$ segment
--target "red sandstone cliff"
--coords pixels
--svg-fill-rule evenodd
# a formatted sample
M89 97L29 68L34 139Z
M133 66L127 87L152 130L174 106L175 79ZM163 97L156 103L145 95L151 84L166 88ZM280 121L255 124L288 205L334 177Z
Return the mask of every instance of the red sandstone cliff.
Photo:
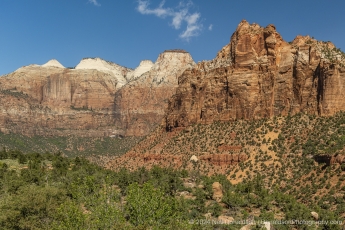
M256 24L251 25L244 20L240 24L232 36L229 44L224 47L212 61L204 61L185 71L179 78L176 93L170 101L165 122L168 130L178 127L185 127L192 123L208 123L217 120L251 119L281 115L293 114L299 112L322 115L331 115L337 111L345 109L345 93L342 89L345 85L345 55L334 47L332 43L319 42L309 36L303 37L298 35L292 43L287 43L276 30L275 26L271 25L264 28Z
M82 136L107 136L112 134L114 123L112 113L115 93L118 88L118 80L114 74L110 72L93 69L67 69L56 64L51 66L49 62L42 66L34 65L23 67L10 74L0 78L0 131L7 133L11 132L29 135L61 135L76 134Z
M160 54L156 62L151 68L151 70L145 73L140 77L130 82L115 93L114 115L117 129L121 133L130 136L143 136L148 134L160 123L163 118L168 105L168 100L175 92L178 82L177 80L184 70L191 67L194 63L194 62L190 54L185 51L179 50L168 50Z
M187 126L192 123L209 123L216 120L251 119L304 112L312 114L329 115L345 108L344 91L345 79L344 54L337 50L332 43L318 42L314 38L298 36L290 44L284 41L272 24L265 28L242 21L232 36L229 44L223 47L214 60L201 62L195 65L189 53L181 50L169 50L162 53L154 64L148 61L144 62L141 67L133 70L99 59L84 59L74 70L66 69L55 60L42 66L27 66L0 78L0 131L21 133L29 135L64 135L73 134L95 136L118 134L141 136L148 134L166 116L164 120L167 130Z

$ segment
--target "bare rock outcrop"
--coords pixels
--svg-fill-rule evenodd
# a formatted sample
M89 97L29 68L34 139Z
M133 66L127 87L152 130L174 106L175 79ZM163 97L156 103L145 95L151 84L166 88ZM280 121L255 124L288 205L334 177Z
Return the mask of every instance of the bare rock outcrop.
M111 74L116 78L118 86L116 87L120 88L127 83L126 76L126 75L131 73L133 70L130 69L116 64L112 62L107 61L100 58L84 58L75 68L75 69L84 70L88 70L92 69Z
M345 93L342 89L345 85L345 54L335 48L331 42L320 42L308 36L297 36L291 43L285 42L273 24L263 28L256 24L251 25L244 20L239 25L231 37L230 43L223 48L212 61L204 61L185 71L179 78L176 93L169 102L168 110L165 122L167 130L171 130L177 127L185 127L193 123L209 123L218 120L253 119L281 115L294 114L300 112L321 115L331 115L340 110L345 110Z
M221 201L223 197L222 185L218 182L214 182L212 185L212 189L213 193L212 199L218 202L222 202Z
M321 154L319 155L315 155L314 157L317 162L322 163L326 163L328 165L340 164L340 165L345 163L345 156L342 154L336 154L332 155L328 154Z
M52 67L65 68L62 64L55 59L52 59L46 63L41 66L43 67Z
M145 73L138 78L130 82L116 92L115 98L114 113L116 125L125 135L132 136L142 136L146 135L156 127L160 123L163 118L168 105L168 100L175 92L178 82L178 78L184 70L193 66L194 62L190 54L184 51L168 50L160 54L155 64L151 67L150 71Z
M127 80L130 81L134 80L141 76L143 74L151 70L151 69L154 65L154 63L150 60L145 60L141 61L138 67L133 71L127 74L126 77Z
M206 154L202 156L199 157L201 161L207 162L213 164L213 165L222 166L235 165L241 162L247 161L248 157L246 154L242 153L237 153L239 154Z

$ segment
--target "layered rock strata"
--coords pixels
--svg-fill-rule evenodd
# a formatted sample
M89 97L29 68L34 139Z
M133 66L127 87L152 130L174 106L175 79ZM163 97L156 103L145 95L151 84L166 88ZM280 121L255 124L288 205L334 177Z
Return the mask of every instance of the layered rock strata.
M186 69L190 68L195 64L190 54L185 51L177 50L167 50L159 55L155 63L148 72L145 73L138 78L130 82L115 93L114 113L117 130L127 136L142 136L146 135L156 127L160 123L163 118L168 105L168 100L175 92L178 82L178 78Z
M269 24L265 29L256 24L251 25L244 20L240 24L232 36L229 44L224 47L212 61L204 61L185 71L179 79L176 93L170 101L165 122L168 131L177 127L185 127L193 123L209 123L218 120L253 119L281 115L294 114L300 112L321 115L331 115L340 110L345 110L345 93L342 89L345 85L345 55L330 42L320 42L308 36L297 36L291 43L285 42L274 26Z
M126 74L126 79L129 81L134 80L141 76L143 74L151 70L151 69L154 65L154 63L150 60L142 60L139 65L135 70L131 72L127 75Z
M85 58L74 68L77 70L92 70L92 69L111 74L117 79L117 87L119 88L126 84L127 82L126 75L131 74L132 70L127 68L108 61L106 61L100 58Z
M30 65L32 66L23 67L12 73L0 78L0 131L7 133L11 132L24 134L29 136L36 135L64 135L75 134L83 136L104 136L110 135L114 131L113 126L114 123L112 113L115 93L117 89L118 81L112 74L90 69L84 69L72 70L54 66L44 66Z

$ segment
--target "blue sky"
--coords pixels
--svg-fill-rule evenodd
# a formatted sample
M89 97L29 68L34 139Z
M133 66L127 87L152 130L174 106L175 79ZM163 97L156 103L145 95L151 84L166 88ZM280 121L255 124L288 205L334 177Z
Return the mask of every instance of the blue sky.
M309 35L324 41L331 41L345 52L345 0L325 1L305 0L301 1L251 0L236 1L228 0L192 0L179 1L173 0L159 1L129 0L120 1L110 0L0 0L0 75L11 72L22 66L32 64L43 64L49 60L54 58L67 67L75 67L83 57L100 57L124 66L135 68L141 60L148 59L155 61L160 53L167 49L184 49L191 53L195 61L208 60L213 59L218 51L229 42L230 37L242 19L265 26L273 23L286 41L291 41L297 35Z

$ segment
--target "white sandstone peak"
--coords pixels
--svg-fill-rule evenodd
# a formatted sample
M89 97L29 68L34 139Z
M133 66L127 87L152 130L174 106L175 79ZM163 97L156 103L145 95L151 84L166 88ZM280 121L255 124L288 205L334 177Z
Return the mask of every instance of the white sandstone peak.
M152 66L154 63L150 60L142 60L139 65L140 66Z
M151 69L151 72L155 72L154 76L154 81L160 83L164 83L173 84L177 83L177 77L186 69L192 67L195 63L192 57L188 52L181 50L167 50L159 55L154 65Z
M65 68L64 66L55 59L52 59L50 60L46 63L41 66L43 67L52 67Z
M166 86L168 85L174 87L178 84L178 78L187 68L191 68L195 63L192 58L192 57L188 52L180 50L169 50L159 54L159 55L155 63L151 67L149 71L136 78L132 78L129 84L132 85L140 84L153 85L156 87Z
M139 77L145 73L151 70L151 69L154 64L151 60L142 60L137 68L132 72L127 75L127 80L130 80L135 79Z
M117 79L118 83L118 87L121 87L127 83L127 81L125 77L129 72L132 72L132 70L127 68L108 61L106 61L100 58L85 58L80 61L80 63L74 68L77 69L93 69L104 72L113 74L116 79Z

